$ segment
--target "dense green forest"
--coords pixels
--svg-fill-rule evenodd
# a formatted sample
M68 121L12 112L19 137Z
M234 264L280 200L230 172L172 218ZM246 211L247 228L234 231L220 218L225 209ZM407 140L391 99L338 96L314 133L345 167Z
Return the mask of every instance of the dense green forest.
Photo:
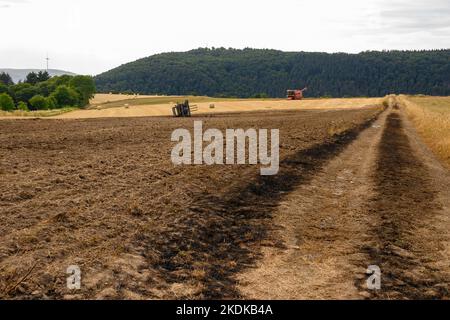
M242 50L221 48L217 49L200 48L186 52L177 52L158 54L126 64L95 77L97 88L100 92L132 92L144 94L160 94L175 95L188 94L233 97L245 97L260 96L283 97L289 88L294 89L308 86L307 96L313 97L328 96L336 97L353 96L383 96L390 93L419 93L433 95L450 95L450 50L364 52L357 54L333 53L286 52L262 49L246 49Z
M66 107L82 107L88 104L95 91L95 84L92 77L79 75L75 76L66 75L50 77L46 71L41 71L37 73L32 72L28 74L24 82L14 84L8 73L0 73L0 109L6 111L22 110L24 111L33 110L54 109Z

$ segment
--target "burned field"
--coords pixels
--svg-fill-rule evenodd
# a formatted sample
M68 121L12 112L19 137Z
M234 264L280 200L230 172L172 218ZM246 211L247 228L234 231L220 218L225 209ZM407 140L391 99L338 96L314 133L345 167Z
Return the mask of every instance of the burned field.
M285 244L272 234L278 227L273 221L273 212L279 201L299 185L305 183L330 159L335 156L383 110L379 105L352 110L276 111L198 116L190 119L154 118L136 118L73 120L5 120L0 122L0 219L0 297L5 298L120 298L124 299L159 298L241 298L236 285L236 275L260 260L260 249L265 246L282 248ZM260 176L257 165L195 165L173 166L170 156L174 143L170 141L171 132L177 128L193 129L193 120L203 120L203 127L224 130L228 128L276 128L280 130L280 172L274 176ZM81 290L73 291L66 288L67 268L71 265L78 265L82 273Z

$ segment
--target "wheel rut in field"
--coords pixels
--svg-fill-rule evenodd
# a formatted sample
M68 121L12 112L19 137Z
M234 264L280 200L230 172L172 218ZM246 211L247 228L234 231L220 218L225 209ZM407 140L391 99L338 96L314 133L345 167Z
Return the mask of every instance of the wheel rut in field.
M279 173L273 176L256 176L233 189L229 194L195 199L195 206L191 206L187 212L181 216L177 222L176 230L169 230L158 237L158 243L149 243L148 251L153 253L155 247L159 248L161 258L152 266L158 269L167 284L185 283L194 280L201 289L193 297L210 299L225 298L241 298L237 285L236 275L247 267L252 266L261 255L260 248L264 246L277 247L284 247L284 243L270 234L277 228L273 222L273 212L280 202L291 192L301 184L307 183L326 162L337 155L350 143L354 140L363 129L371 125L377 116L342 134L334 136L324 143L296 153L281 161Z
M369 290L370 298L403 299L448 298L448 281L431 262L441 259L439 250L440 246L439 235L433 224L434 217L442 207L437 199L438 193L431 179L428 169L412 147L404 129L402 117L398 111L394 110L387 118L385 128L378 149L378 157L373 179L375 184L375 195L369 203L369 214L375 219L371 232L373 239L372 243L363 247L362 251L366 252L371 263L380 267L382 276L381 290ZM365 290L365 282L360 281L358 285Z
M263 258L258 260L255 266L244 271L238 276L240 292L247 299L348 299L361 298L361 294L353 279L359 275L364 276L365 267L361 268L356 262L365 259L365 255L359 250L361 244L368 241L367 231L369 224L366 209L367 200L371 197L373 188L371 177L377 153L377 147L382 135L384 124L388 111L379 115L377 119L335 157L326 162L308 181L298 186L279 203L274 213L274 224L280 227L275 236L286 244L284 248L266 247L262 248Z

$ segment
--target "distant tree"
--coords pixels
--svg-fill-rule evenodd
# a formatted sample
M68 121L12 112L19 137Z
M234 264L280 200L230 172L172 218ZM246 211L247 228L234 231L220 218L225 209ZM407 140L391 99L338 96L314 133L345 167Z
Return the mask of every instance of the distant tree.
M57 108L57 102L55 98L53 97L48 97L46 98L47 102L47 105L48 109L53 109Z
M22 101L19 101L17 105L17 109L23 111L29 111L29 109L26 103Z
M1 95L0 93L0 109L6 111L12 111L14 108L14 102L12 98L7 94L6 93L2 93Z
M0 83L0 93L7 93L8 91L8 86L7 86L1 82Z
M55 76L51 78L50 78L49 82L53 83L55 86L64 85L69 85L69 83L73 77L74 76L66 75L62 75L60 76Z
M30 104L33 110L39 110L48 109L48 102L46 98L41 95L34 95L29 101Z
M13 85L14 83L12 79L8 73L2 72L0 74L0 83L4 83L3 84L8 86L10 85Z
M40 94L46 97L47 97L55 90L57 86L52 83L51 81L47 80L48 81L39 82L36 86L39 93Z
M85 76L79 75L81 76L75 76L70 80L69 85L73 88L79 93L81 98L80 101L80 107L85 106L90 103L89 102L89 101L93 96L95 92L95 84L93 78L90 76Z
M27 102L28 103L31 98L36 95L39 94L38 89L38 88L28 83L20 83L10 87L9 90L11 95L16 102L21 101Z
M56 88L56 90L49 96L55 99L56 103L56 107L75 106L79 105L80 100L80 96L78 92L71 88L65 85L61 85Z
M46 81L50 79L50 76L48 72L46 71L39 71L37 75L38 82L42 82Z
M258 93L256 94L255 94L251 97L254 98L269 98L269 96L265 93Z
M25 83L27 83L32 85L36 85L34 84L38 83L38 74L35 73L35 72L31 72L26 76Z

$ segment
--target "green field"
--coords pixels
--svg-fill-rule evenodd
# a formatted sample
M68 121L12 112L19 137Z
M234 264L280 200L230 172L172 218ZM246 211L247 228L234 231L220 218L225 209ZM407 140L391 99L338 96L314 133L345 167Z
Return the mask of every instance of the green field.
M171 96L149 97L140 98L139 96L133 98L115 101L108 102L92 105L88 108L104 109L109 108L122 107L125 105L133 106L146 105L154 105L171 103L182 102L185 100L189 100L190 103L211 102L231 101L254 100L262 101L267 100L280 100L278 99L259 99L225 98L216 98L205 96Z

